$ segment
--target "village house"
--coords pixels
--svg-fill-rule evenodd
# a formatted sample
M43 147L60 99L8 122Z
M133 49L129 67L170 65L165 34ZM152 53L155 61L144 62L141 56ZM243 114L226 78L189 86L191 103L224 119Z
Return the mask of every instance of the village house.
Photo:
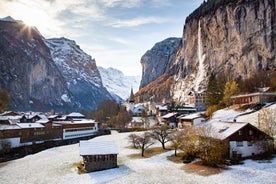
M163 116L162 117L162 124L165 124L174 128L178 126L177 123L177 117L180 115L176 112L173 112L166 114Z
M201 114L197 113L192 113L194 114L185 115L181 115L177 117L178 121L178 128L182 128L186 126L195 126L205 122L206 121L204 117Z
M232 96L231 99L233 100L233 104L261 104L271 102L275 102L276 100L276 93L261 92L257 92L255 93L243 94L235 96Z
M250 157L264 153L268 151L269 147L268 148L268 143L272 141L274 139L256 127L249 123L237 122L233 121L235 122L215 122L210 125L214 128L212 136L214 138L227 141L228 145L228 149L227 154L228 158L232 159L239 158L243 158Z
M207 107L207 95L205 91L201 92L195 91L194 90L192 91L188 94L188 98L189 97L187 102L192 105L193 105L196 110L199 111L205 111Z
M84 169L88 172L103 170L117 167L117 161L118 149L114 141L104 141L100 142L96 141L80 141L79 145L80 149L80 154L83 158Z
M94 136L98 131L98 124L95 120L87 119L80 113L72 113L68 116L57 118L57 121L53 121L48 119L44 116L33 113L32 116L22 114L24 115L12 114L15 116L11 116L11 113L0 116L0 143L2 144L9 145L10 148L20 147L20 146L36 144L42 143L46 141L50 141L65 140L81 138ZM34 118L39 120L34 121L33 117ZM22 118L24 119L22 123ZM1 150L1 144L0 147Z

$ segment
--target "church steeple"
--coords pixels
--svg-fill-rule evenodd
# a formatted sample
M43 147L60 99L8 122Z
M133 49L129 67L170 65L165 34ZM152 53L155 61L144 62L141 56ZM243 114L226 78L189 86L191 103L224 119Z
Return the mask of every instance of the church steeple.
M129 99L129 103L135 103L135 98L133 92L133 88L131 88L131 93Z

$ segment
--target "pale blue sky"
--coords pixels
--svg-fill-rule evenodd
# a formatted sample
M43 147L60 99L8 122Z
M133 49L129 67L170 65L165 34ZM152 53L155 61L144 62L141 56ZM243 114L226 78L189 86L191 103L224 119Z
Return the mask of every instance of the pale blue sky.
M140 63L141 56L157 42L161 41L169 37L181 37L182 35L185 18L203 2L203 0L78 0L74 1L66 0L0 0L0 17L12 16L15 19L21 20L30 25L36 26L41 33L45 38L64 37L74 40L88 54L95 58L98 66L106 67L113 67L124 72L125 75L142 75L142 69Z

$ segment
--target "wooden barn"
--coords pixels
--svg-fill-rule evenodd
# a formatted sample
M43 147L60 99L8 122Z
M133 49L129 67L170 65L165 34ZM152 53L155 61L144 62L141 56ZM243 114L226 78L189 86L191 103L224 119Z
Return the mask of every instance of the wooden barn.
M96 141L80 141L80 154L83 158L84 169L88 172L90 172L108 169L117 167L117 161L118 149L114 141L100 141L102 142Z

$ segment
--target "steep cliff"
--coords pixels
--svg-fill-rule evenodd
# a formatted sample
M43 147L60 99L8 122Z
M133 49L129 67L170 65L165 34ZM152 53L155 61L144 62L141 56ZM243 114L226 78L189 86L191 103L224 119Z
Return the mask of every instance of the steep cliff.
M173 82L171 86L171 93L177 101L185 102L189 93L193 90L200 92L206 90L210 75L218 75L222 73L232 79L248 79L257 71L269 71L276 69L276 23L275 0L209 0L205 2L188 17L185 22L181 43L176 52L175 57L171 59L167 67L168 68L164 75L173 74Z
M28 27L22 22L15 21L10 18L0 22L0 88L8 91L11 98L11 102L10 109L21 110L29 110L33 109L46 110L51 110L48 108L65 109L71 108L75 105L68 101L63 101L62 96L67 96L69 100L72 96L67 89L65 81L52 59L48 48L45 44L43 40L44 39L34 27Z
M172 57L174 52L178 47L180 43L181 39L182 38L169 38L157 43L149 50L143 55L140 62L141 62L142 68L143 69L142 74L142 79L140 83L140 88L144 87L148 84L152 82L162 75L167 71L169 62Z
M90 110L96 109L97 107L103 100L112 99L112 98L108 91L103 87L102 80L94 59L93 59L83 51L80 48L75 42L75 41L64 38L56 38L54 39L47 39L46 43L50 49L52 57L56 64L59 70L64 77L67 84L69 90L75 97L81 109L85 109Z

